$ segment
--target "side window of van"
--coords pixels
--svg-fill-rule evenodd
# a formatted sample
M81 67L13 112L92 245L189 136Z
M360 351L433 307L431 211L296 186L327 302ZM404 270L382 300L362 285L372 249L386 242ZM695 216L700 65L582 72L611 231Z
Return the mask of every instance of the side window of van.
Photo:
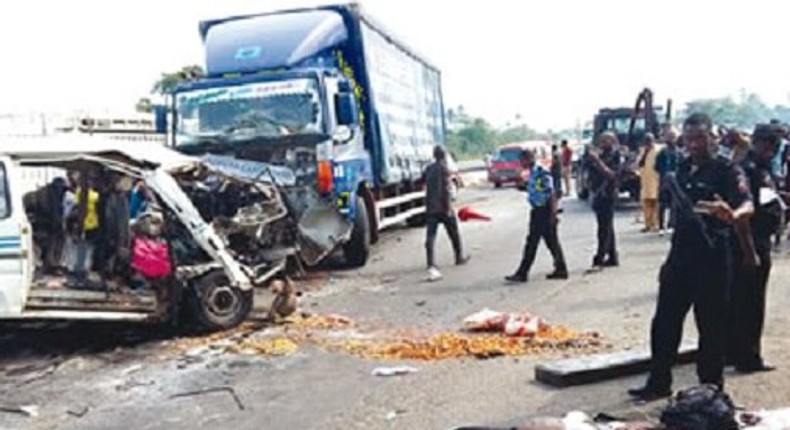
M7 179L6 171L6 167L4 163L0 162L0 219L4 219L10 217L10 200Z

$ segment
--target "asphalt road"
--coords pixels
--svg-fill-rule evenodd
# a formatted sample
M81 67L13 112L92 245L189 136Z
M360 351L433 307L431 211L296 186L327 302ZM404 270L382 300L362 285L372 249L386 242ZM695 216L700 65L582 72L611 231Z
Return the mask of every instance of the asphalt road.
M455 359L431 362L396 362L371 360L309 346L279 358L232 354L210 349L174 357L172 341L160 339L155 330L81 325L40 330L5 327L0 330L0 405L38 405L40 415L33 417L0 412L0 429L94 429L115 428L160 429L225 428L250 429L447 429L462 425L513 425L535 416L561 415L570 410L639 416L656 413L663 403L638 407L628 403L623 390L642 382L642 376L559 390L540 385L533 380L535 364L558 356L503 357L485 360ZM587 274L594 246L594 219L585 202L566 199L559 231L572 277L566 281L546 281L543 276L552 269L548 250L542 247L528 284L506 286L502 277L516 268L529 216L523 194L511 189L494 190L478 185L462 191L462 201L493 217L493 222L462 223L463 241L474 259L466 266L454 268L447 236L439 235L438 260L445 278L437 283L425 283L424 231L404 228L388 232L374 249L371 262L363 270L312 274L301 306L316 314L340 314L366 324L434 331L459 329L464 317L485 307L505 311L529 311L555 323L567 324L575 329L597 331L617 350L645 346L655 300L657 270L668 249L669 238L640 234L631 206L620 209L616 221L622 266L599 273ZM769 292L770 308L765 342L766 356L781 367L774 374L744 377L728 375L728 388L738 403L755 408L790 406L789 338L785 333L790 317L785 310L790 303L782 282L790 270L785 255L779 255ZM409 364L421 369L418 373L388 379L371 376L372 368L392 364ZM233 387L244 408L240 409L228 392L215 392L187 397L172 397L179 393L210 387ZM693 366L676 369L676 389L695 384ZM689 317L685 338L695 338Z

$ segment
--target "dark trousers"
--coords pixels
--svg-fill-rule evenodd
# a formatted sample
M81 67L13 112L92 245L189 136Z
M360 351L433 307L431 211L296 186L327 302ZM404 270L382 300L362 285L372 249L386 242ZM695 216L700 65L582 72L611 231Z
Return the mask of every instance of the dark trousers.
M662 192L659 201L659 229L663 230L666 228L672 228L674 224L673 212L671 198ZM669 220L666 216L668 210L669 212Z
M594 210L596 215L597 225L597 234L598 246L595 258L597 263L602 263L607 259L616 263L618 259L616 248L614 221L614 202L600 203L595 205Z
M715 384L723 387L723 379L727 290L730 279L730 250L725 240L721 240L715 249L684 249L685 258L674 258L672 251L660 271L658 301L651 329L651 372L647 385L657 390L671 389L672 380L671 369L675 363L682 336L683 323L688 312L693 307L695 320L699 335L697 367L697 374L701 383Z
M61 230L51 230L49 231L44 231L40 234L34 236L35 241L40 250L42 266L44 273L50 274L61 267L61 263L63 251L65 244L65 233Z
M427 233L426 238L426 245L427 261L428 267L435 267L435 243L439 224L444 225L452 244L456 261L462 260L462 246L457 218L453 215L447 214L429 214L426 214Z
M539 243L543 240L551 253L554 260L554 267L556 272L567 272L567 269L562 249L558 239L557 226L551 222L551 213L549 208L545 207L533 208L530 215L529 230L523 252L522 259L516 274L517 276L526 277L535 259Z
M729 311L728 329L731 336L727 345L727 354L730 361L737 366L749 367L762 365L761 340L764 324L767 286L772 264L771 260L770 237L757 247L760 260L760 266L753 268L747 268L740 264L736 266Z
M659 192L659 229L662 230L674 227L673 204L666 177L661 177L661 184ZM669 219L665 216L669 210Z

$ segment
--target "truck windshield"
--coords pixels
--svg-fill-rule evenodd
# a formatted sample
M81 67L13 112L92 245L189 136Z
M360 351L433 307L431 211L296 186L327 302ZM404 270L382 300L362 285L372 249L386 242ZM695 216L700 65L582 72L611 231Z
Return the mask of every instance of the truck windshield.
M496 161L519 161L522 150L518 149L503 149L505 150L500 150L495 154L494 159Z
M605 129L614 131L618 134L627 134L629 127L631 119L628 117L624 117L620 118L611 118L607 120ZM645 118L637 118L634 129L635 134L643 133L645 129Z
M217 139L230 142L257 138L272 139L295 135L324 133L317 80L304 78L282 81L244 84L229 87L202 89L183 92L176 95L176 145L180 146L200 143Z

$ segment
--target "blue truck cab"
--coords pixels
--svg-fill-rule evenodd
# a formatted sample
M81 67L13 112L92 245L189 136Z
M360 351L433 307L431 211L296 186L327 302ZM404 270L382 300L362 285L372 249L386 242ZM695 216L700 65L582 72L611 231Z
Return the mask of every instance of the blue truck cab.
M221 167L245 171L251 175L271 174L283 189L308 248L327 250L341 245L349 265L365 265L370 244L376 242L379 230L421 216L424 211L424 192L420 181L424 167L432 161L432 147L445 144L445 123L439 71L385 31L355 4L349 4L233 17L202 22L199 27L205 50L205 77L183 82L169 96L168 143L181 152L204 157ZM313 251L302 256L309 265L319 262L328 252Z

